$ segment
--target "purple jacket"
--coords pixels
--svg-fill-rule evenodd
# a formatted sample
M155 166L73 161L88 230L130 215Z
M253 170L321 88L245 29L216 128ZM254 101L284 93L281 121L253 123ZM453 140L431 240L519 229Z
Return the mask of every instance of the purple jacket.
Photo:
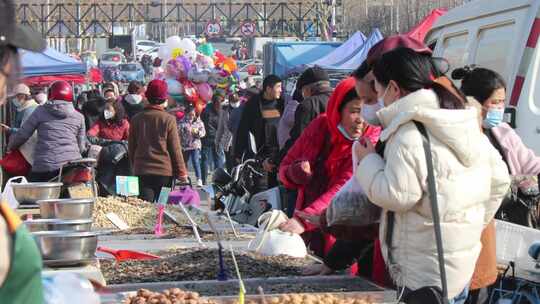
M540 157L536 156L532 150L525 146L518 134L506 123L503 123L498 126L491 129L492 134L500 145L503 151L503 157L507 162L511 175L536 175L540 174Z
M37 107L30 117L26 120L21 129L13 136L8 146L8 150L15 150L25 143L36 130L38 137L34 155L33 172L50 172L60 169L62 165L68 162L82 158L81 153L86 149L85 124L83 115L76 111L71 102L55 100L56 101L50 101L39 107Z

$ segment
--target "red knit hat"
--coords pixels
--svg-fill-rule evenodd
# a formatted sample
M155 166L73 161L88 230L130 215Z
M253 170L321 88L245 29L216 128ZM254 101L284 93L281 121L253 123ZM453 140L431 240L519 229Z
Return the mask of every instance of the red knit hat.
M163 80L156 79L149 82L145 93L146 97L150 103L160 103L168 99L168 88L167 83Z

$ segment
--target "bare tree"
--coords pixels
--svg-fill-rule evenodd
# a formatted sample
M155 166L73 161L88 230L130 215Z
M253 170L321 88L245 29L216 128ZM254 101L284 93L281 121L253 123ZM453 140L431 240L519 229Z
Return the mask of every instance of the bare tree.
M385 35L407 32L435 9L438 8L446 8L450 9L463 4L467 0L343 0L342 5L343 16L342 31L351 34L359 30L365 33L371 32L373 28L378 28Z

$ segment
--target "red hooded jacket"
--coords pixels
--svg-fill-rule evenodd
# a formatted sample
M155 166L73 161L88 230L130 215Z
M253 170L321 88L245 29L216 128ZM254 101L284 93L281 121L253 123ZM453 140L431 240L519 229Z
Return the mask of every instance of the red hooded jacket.
M338 84L329 101L326 114L322 114L310 123L282 161L280 165L279 178L286 188L293 189L298 189L298 193L295 210L300 210L308 214L319 215L327 208L334 196L339 190L351 177L353 172L352 163L352 146L353 142L345 138L338 129L341 118L339 107L345 96L355 85L355 78L347 78ZM335 240L330 234L324 234L322 248L312 248L318 255L328 252ZM380 127L367 126L364 131L364 137L370 139L374 144L379 139ZM300 166L302 161L308 161L312 172L311 176L305 176ZM313 232L317 228L295 216L295 218L303 223L307 232Z

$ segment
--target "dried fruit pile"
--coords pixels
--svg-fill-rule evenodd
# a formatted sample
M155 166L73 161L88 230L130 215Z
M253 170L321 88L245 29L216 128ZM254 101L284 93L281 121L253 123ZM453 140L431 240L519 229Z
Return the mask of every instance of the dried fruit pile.
M153 292L146 289L140 289L137 294L128 298L124 302L124 304L215 304L215 302L207 299L200 298L198 293L192 292L184 291L178 288L174 288L165 290L161 293L157 292Z
M97 228L114 228L114 226L106 216L107 213L114 212L132 228L153 228L156 222L157 212L156 205L136 198L124 198L111 196L109 197L98 197L95 203L93 215L93 226ZM176 218L181 225L189 225L188 219L183 214L181 210L178 206L171 205L167 205L166 210L171 212ZM201 216L192 211L190 215L197 224L202 224L207 221Z
M100 264L102 272L108 284L116 284L150 282L180 281L213 280L217 278L218 270L218 251L214 249L179 249L160 254L163 259L140 261L128 261L117 263L112 260L102 260ZM260 256L253 253L236 253L236 257L244 278L293 276L300 275L303 268L308 265L312 264L311 260L294 258L288 256L266 257ZM229 277L235 277L232 259L229 251L224 251L224 263Z

